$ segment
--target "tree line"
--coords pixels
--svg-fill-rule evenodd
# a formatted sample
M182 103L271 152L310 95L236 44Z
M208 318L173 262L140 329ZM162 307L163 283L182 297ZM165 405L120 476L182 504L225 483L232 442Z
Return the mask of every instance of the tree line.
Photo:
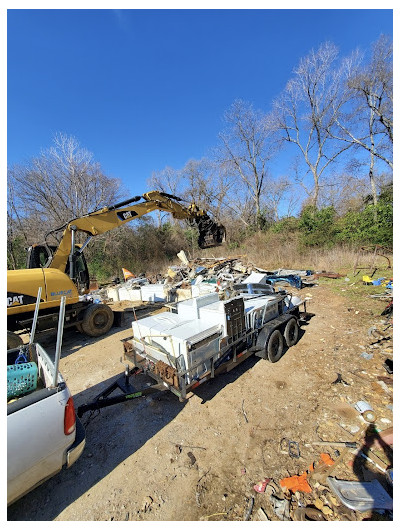
M166 167L153 173L147 181L148 189L157 189L195 202L227 227L228 246L234 248L255 231L297 232L302 245L331 245L341 243L392 245L393 97L392 41L386 36L381 36L364 56L358 49L345 57L340 56L338 47L327 41L300 60L283 90L270 104L268 109L256 109L251 102L236 99L223 115L224 124L215 147L200 160L191 159L181 168ZM52 146L27 163L8 168L7 222L7 262L9 268L24 267L24 246L43 240L44 233L74 218L127 197L121 182L105 175L96 159L73 137L60 133L55 136ZM160 212L154 218L146 218L95 239L89 250L95 271L106 278L121 260L130 261L138 268L152 259L172 256L178 248L195 249L195 236L192 230L178 222L173 222ZM109 263L104 258L108 252L114 257Z

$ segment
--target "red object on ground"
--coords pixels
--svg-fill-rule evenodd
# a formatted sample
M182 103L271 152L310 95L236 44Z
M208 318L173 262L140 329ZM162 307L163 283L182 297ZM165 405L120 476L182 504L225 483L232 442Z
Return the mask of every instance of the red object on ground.
M261 493L265 492L266 488L266 487L271 480L271 478L267 478L263 481L258 482L256 485L253 486L253 487L255 491Z

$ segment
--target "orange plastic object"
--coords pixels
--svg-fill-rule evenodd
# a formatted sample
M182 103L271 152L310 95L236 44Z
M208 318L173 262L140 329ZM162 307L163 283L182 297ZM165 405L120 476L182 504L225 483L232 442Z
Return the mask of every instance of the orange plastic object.
M331 458L329 454L325 453L321 453L323 454L320 454L321 459L320 462L322 465L321 461L322 462L327 465L330 466L334 464L334 462Z
M312 492L311 488L307 481L307 472L305 472L301 475L294 476L280 480L280 486L286 488L292 492L300 491L305 492Z

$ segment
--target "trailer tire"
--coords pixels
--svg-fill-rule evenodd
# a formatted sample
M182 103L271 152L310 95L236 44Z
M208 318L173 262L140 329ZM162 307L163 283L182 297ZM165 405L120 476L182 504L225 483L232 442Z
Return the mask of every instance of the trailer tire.
M275 329L271 334L268 339L266 350L268 360L273 363L277 362L281 358L283 351L283 347L284 343L282 334L279 329Z
M7 331L7 350L20 347L22 344L23 346L23 341L19 335L11 331Z
M97 337L103 335L109 331L113 323L114 317L112 310L107 304L92 304L85 310L81 326L84 333L92 337Z
M298 340L299 332L299 327L296 318L291 318L287 323L285 327L283 335L286 343L287 347L290 347L296 344Z

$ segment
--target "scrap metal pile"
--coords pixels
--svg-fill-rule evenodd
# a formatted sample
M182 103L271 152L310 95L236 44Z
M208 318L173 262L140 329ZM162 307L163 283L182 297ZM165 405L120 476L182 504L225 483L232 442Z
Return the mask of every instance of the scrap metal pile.
M210 293L219 292L222 298L224 293L228 298L234 285L245 282L250 283L261 283L276 286L289 286L299 289L314 283L316 278L311 270L278 269L273 271L262 269L247 261L245 256L231 258L227 257L215 258L196 258L190 261L182 250L178 255L181 264L169 267L165 275L133 277L134 275L123 283L118 283L110 287L92 292L92 296L105 300L120 301L167 302L175 302Z

